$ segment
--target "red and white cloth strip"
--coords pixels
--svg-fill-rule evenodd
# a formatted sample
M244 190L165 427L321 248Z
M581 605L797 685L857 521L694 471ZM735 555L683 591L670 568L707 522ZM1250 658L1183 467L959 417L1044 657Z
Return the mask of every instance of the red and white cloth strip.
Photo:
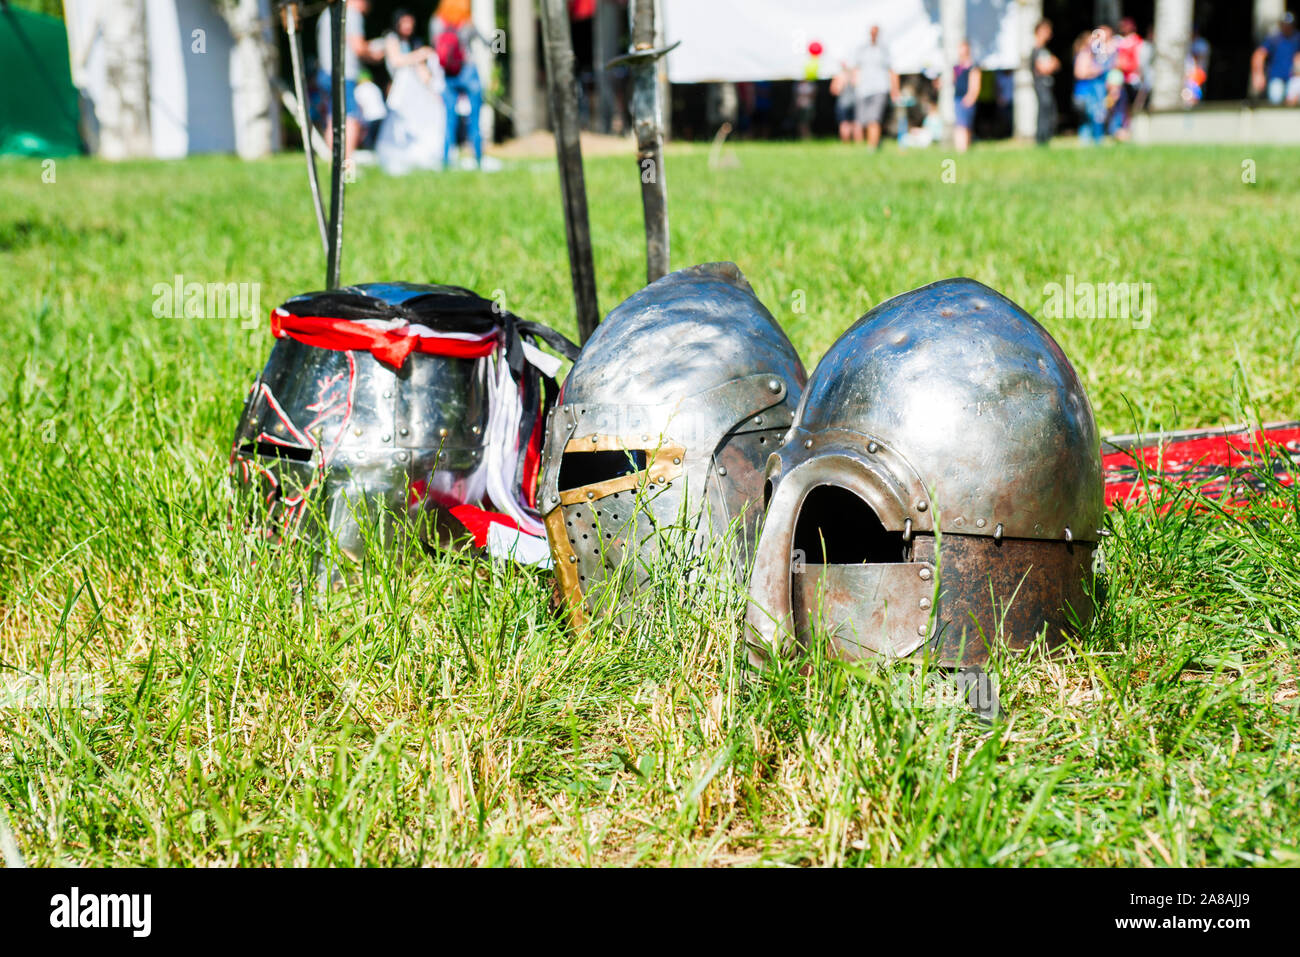
M485 361L489 403L485 456L487 496L499 512L490 512L467 502L450 510L473 533L477 546L524 564L550 564L545 528L535 509L535 485L540 459L541 421L536 422L526 436L520 434L523 406L523 383L515 383L503 353L504 338L499 328L483 334L441 332L403 320L347 320L338 318L294 315L279 307L271 312L271 330L276 338L289 337L311 346L340 351L368 351L379 361L399 369L412 352ZM526 342L522 343L525 359L547 376L554 376L560 362ZM523 455L523 489L515 484Z
M510 517L466 504L452 507L450 513L471 532L475 545L480 548L486 548L492 555L511 559L522 564L536 565L547 568L551 567L552 559L547 538L527 533Z
M277 338L289 337L308 345L333 350L352 350L369 351L377 360L399 369L411 353L416 352L459 358L484 358L499 348L501 341L500 329L481 334L439 332L421 324L415 324L402 320L347 320L338 318L294 315L278 307L272 311L270 319L272 334Z

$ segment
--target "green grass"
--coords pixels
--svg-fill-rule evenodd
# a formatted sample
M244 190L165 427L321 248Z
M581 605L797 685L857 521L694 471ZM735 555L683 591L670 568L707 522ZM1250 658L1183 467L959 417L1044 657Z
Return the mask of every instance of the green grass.
M628 626L574 636L554 614L547 574L493 565L461 554L372 556L355 583L305 601L306 555L271 556L230 525L225 460L243 395L270 348L264 321L153 318L154 283L259 282L263 309L321 284L323 270L298 156L256 165L216 157L175 164L59 161L53 185L36 162L0 163L0 304L9 345L0 357L0 674L9 688L43 675L89 674L103 683L102 709L0 708L0 797L18 849L31 864L1300 864L1297 638L1300 634L1300 507L1290 490L1239 515L1114 513L1107 548L1109 605L1079 648L1059 659L997 661L1006 720L988 728L963 709L906 707L907 671L803 661L747 681L737 625L744 597L722 587L694 596L665 579ZM1121 320L1044 320L1082 373L1104 432L1300 417L1295 150L978 150L958 160L956 184L942 183L939 152L876 155L823 145L740 147L737 168L711 170L700 147L673 151L669 168L675 263L735 259L812 366L840 332L872 304L940 277L969 274L1040 314L1048 282L1152 282L1159 308L1149 329ZM555 165L539 160L484 177L458 174L391 180L368 170L349 192L345 278L447 281L502 295L513 311L574 331ZM643 279L638 192L630 157L588 161L600 302L608 311ZM1242 184L1242 160L1256 161L1257 183Z

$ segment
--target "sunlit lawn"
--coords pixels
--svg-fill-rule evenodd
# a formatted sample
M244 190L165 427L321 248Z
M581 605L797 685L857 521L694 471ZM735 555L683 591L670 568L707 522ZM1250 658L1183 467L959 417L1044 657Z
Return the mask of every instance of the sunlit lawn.
M847 669L827 661L746 680L738 636L741 595L722 587L692 598L664 580L630 626L573 636L554 612L546 573L491 565L460 553L373 559L353 586L313 598L304 554L270 555L229 524L225 465L239 407L270 346L264 314L286 296L322 286L323 266L299 156L251 165L215 157L170 164L60 160L51 184L37 162L0 162L0 301L10 345L0 355L0 677L11 691L44 675L92 675L105 691L97 710L0 706L0 797L21 852L33 864L669 863L1084 864L1300 863L1296 668L1300 618L1300 513L1294 491L1238 515L1113 513L1107 551L1109 606L1080 649L1058 660L998 662L1005 720L989 728L963 709L908 707L900 669ZM956 160L956 182L945 182L940 151L872 154L833 145L739 147L734 167L711 169L705 148L678 147L668 159L674 262L737 261L811 367L844 328L876 302L943 276L972 275L1039 315L1081 372L1104 433L1299 418L1300 288L1296 278L1300 152L1280 149L980 149ZM513 311L575 333L554 161L536 160L488 176L463 173L392 179L367 169L348 193L345 280L447 281L503 298ZM587 163L601 308L633 294L644 279L637 169L630 156ZM1151 284L1152 321L1046 316L1047 286L1077 282ZM155 285L183 281L257 284L258 317L155 318Z

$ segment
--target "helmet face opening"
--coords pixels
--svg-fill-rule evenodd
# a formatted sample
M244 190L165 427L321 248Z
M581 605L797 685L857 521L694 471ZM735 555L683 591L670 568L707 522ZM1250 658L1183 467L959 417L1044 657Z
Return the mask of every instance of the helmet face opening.
M833 344L808 382L794 425L768 461L763 496L767 509L750 583L747 622L752 664L758 665L795 645L826 639L832 655L848 658L892 658L924 653L945 667L981 664L996 646L1022 650L1043 639L1050 647L1088 623L1093 613L1092 558L1102 514L1099 441L1086 393L1059 347L1033 319L996 292L969 279L939 282L880 304Z
M597 611L623 615L649 583L654 566L669 562L677 578L693 576L697 560L719 548L739 571L740 557L755 540L765 461L793 420L793 412L806 377L793 347L733 264L709 264L673 273L647 287L611 312L577 358L548 423L539 494L560 588L576 625Z

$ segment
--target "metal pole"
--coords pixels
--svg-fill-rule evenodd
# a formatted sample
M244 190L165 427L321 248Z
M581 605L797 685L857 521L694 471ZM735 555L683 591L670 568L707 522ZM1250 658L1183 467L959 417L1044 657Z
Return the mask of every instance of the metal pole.
M615 55L618 42L618 26L617 9L611 0L597 0L593 25L593 60L597 98L596 116L600 133L611 134L614 108L614 91L609 72L600 67Z
M600 317L596 296L594 269L581 148L572 41L566 0L542 0L541 6L548 93L556 143L577 323L580 339L584 344L595 329Z
M334 289L339 287L342 255L344 200L344 167L346 159L345 72L346 34L346 0L331 0L330 17L332 54L331 58L332 150L330 229L327 257L327 289Z
M637 0L630 11L632 49L627 55L613 59L608 66L625 62L629 64L632 74L632 95L631 110L638 147L637 162L642 194L647 252L647 282L652 283L670 271L670 251L666 183L664 165L664 119L662 90L659 81L659 60L677 46L655 47L656 7L653 0Z
M302 135L311 195L323 251L327 258L329 254L329 230L325 215L312 142L312 128L307 110L305 71L300 25L300 5L296 2L288 2L282 9L284 24L290 43L290 53L297 106L298 124Z

